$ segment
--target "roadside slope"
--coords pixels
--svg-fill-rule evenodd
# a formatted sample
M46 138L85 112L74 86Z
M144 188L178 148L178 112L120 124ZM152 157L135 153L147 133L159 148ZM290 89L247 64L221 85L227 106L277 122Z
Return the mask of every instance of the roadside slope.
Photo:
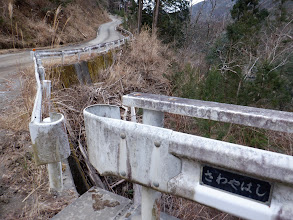
M16 96L19 92L19 84L20 86L19 78L17 75L21 69L29 67L33 68L33 63L30 56L30 50L28 50L23 52L6 54L0 55L0 110L4 110L2 109L5 108L5 103L12 98ZM110 16L112 21L101 25L97 33L96 38L90 41L72 46L67 46L59 48L57 50L76 49L82 47L104 43L123 38L121 34L115 30L115 27L119 25L121 22L119 19L113 16Z
M73 201L76 197L76 193L68 189L62 197L58 197L48 192L48 180L46 166L36 166L33 160L31 149L31 141L27 127L28 123L25 119L31 114L31 106L29 106L32 102L34 91L27 90L34 88L35 84L33 70L33 64L31 60L29 51L17 53L0 55L0 61L1 65L0 72L0 112L1 116L0 125L0 140L1 138L0 150L0 219L49 219ZM96 39L79 45L63 47L62 49L70 49L82 47L89 45L107 42L124 37L121 34L115 31L115 27L121 23L119 19L112 17L113 21L102 25L99 30ZM65 172L69 171L69 164L63 163L62 168ZM30 71L21 72L25 67L30 68ZM5 121L6 117L9 117L9 121ZM26 88L24 91L20 88Z
M0 11L1 15L0 22L0 49L27 48L61 45L75 42L79 42L93 38L99 25L109 21L107 13L104 8L106 7L105 0L96 1L90 0L0 0Z

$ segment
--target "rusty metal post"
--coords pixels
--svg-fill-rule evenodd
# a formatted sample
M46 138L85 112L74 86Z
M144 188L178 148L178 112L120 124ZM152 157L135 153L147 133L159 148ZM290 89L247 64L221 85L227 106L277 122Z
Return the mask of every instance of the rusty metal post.
M142 194L142 200L141 208L142 220L159 220L160 218L160 201L161 193L152 189L143 186L142 189L141 196ZM144 109L143 112L143 124L145 124L159 127L163 127L164 125L164 113L162 112ZM151 158L154 159L156 158Z
M62 166L61 162L57 162L53 163L49 163L47 168L48 168L49 183L50 187L50 191L54 193L57 192L61 192L63 188L62 168ZM49 116L51 109L51 105L50 101L51 95L51 81L49 80L43 80L43 107L43 115L48 115L49 117L45 118L42 122L47 123L51 122L51 120L50 116Z

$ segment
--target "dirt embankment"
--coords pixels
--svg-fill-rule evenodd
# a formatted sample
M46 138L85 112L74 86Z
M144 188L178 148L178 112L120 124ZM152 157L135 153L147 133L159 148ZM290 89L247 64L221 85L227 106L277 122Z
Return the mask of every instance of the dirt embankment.
M107 13L103 8L103 1L77 0L0 0L0 49L25 48L49 46L53 46L88 40L96 36L96 31L99 25L108 21L109 19Z

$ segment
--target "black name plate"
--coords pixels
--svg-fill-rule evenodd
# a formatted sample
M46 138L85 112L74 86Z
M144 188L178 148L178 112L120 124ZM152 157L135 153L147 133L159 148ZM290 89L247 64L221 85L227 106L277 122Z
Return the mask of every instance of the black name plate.
M270 200L271 190L271 184L268 182L249 177L224 170L204 165L202 168L201 180L202 184L210 186L214 188L219 189L235 194L268 204Z

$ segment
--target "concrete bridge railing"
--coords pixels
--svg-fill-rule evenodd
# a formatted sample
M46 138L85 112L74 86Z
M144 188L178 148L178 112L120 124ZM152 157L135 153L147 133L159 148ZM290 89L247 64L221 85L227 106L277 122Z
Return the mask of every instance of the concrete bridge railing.
M42 59L50 57L60 57L63 65L64 61L64 57L67 56L78 55L78 60L80 59L80 55L87 52L88 54L106 52L114 48L117 48L129 41L133 38L133 35L128 31L116 27L116 29L128 35L126 37L113 41L85 47L75 49L59 50L48 50L32 51L31 54L34 64L37 91L33 110L29 126L33 149L34 151L34 155L37 165L48 164L48 169L50 185L50 189L56 191L62 191L63 185L61 161L70 155L70 151L66 129L63 115L58 113L52 113L50 107L51 85L51 81L45 79L45 70L42 64Z
M158 219L160 214L158 204L159 192L163 192L186 198L246 219L264 220L283 219L292 219L293 213L293 157L291 156L240 145L178 132L163 128L165 112L182 115L238 124L293 134L293 113L211 102L139 93L132 94L123 96L123 105L143 109L143 124L121 120L119 107L106 105L96 105L87 107L84 111L88 150L90 161L101 175L114 175L136 183L142 185L142 220Z

